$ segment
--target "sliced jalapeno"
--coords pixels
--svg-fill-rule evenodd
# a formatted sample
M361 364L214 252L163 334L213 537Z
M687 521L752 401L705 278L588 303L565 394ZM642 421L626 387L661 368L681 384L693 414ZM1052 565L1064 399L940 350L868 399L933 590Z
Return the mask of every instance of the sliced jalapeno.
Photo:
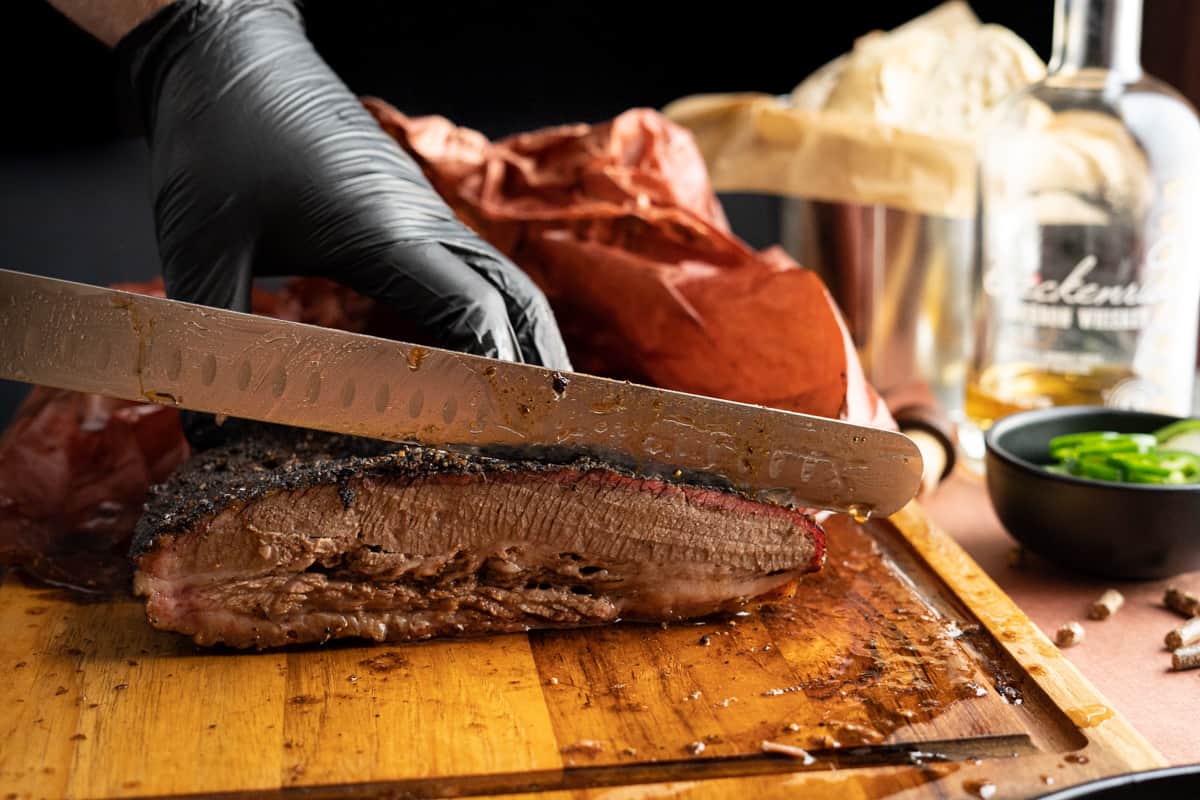
M1111 463L1108 457L1102 456L1089 456L1068 461L1068 467L1074 475L1098 480L1113 481L1122 481L1124 477L1124 471L1120 465Z
M1050 450L1052 457L1058 460L1084 457L1090 455L1100 455L1116 453L1144 453L1153 448L1157 442L1154 436L1149 434L1121 434L1113 432L1102 432L1095 434L1075 434L1057 438L1051 441Z
M1174 437L1182 434L1200 431L1200 419L1192 418L1177 421L1166 426L1155 432L1154 435L1158 443L1164 443Z
M1186 450L1157 449L1160 444L1178 435L1200 432L1200 419L1189 419L1173 423L1152 434L1134 433L1121 433L1114 431L1090 431L1056 437L1050 441L1048 449L1058 463L1045 467L1052 472L1099 480L1147 484L1171 484L1200 483L1200 455Z

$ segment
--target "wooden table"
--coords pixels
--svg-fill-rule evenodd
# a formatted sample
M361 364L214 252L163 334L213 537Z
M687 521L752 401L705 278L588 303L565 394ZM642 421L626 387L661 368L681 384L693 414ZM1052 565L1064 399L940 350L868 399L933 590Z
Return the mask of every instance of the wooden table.
M1042 630L1051 636L1060 624L1075 619L1085 627L1086 635L1083 644L1064 651L1068 658L1171 764L1200 763L1200 671L1170 672L1170 657L1163 644L1164 633L1180 624L1182 618L1160 605L1165 585L1173 582L1200 592L1200 572L1186 573L1170 580L1118 583L1074 574L1026 553L1025 564L1015 569L1008 560L1016 543L1004 531L991 508L981 477L961 467L926 506L931 518L956 540ZM1108 587L1120 589L1127 601L1119 613L1102 623L1086 619L1087 606Z

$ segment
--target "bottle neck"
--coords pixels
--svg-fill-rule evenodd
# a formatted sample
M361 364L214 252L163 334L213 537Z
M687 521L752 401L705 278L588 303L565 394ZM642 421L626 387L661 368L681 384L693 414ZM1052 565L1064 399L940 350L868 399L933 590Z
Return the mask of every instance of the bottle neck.
M1106 70L1125 81L1131 82L1141 78L1140 49L1142 12L1142 0L1056 0L1053 49L1049 70L1051 74L1069 74L1087 70Z

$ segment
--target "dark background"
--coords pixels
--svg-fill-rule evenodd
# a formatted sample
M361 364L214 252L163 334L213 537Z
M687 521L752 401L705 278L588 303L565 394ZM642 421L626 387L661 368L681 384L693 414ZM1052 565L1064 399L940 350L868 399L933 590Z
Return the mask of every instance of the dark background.
M894 27L937 5L931 0L822 3L735 2L727 3L410 3L399 0L308 0L304 5L310 38L354 92L382 97L411 115L438 113L494 136L565 122L603 120L633 106L660 107L677 98L699 92L744 91L786 92L813 70L851 48L854 38L872 29ZM0 23L0 266L94 283L148 278L158 271L145 179L145 151L110 52L66 21L43 0L7 0ZM1148 69L1162 61L1190 75L1179 55L1191 38L1181 20L1195 12L1193 0L1147 0L1147 29L1160 28L1159 46L1145 48ZM1008 26L1048 58L1053 3L979 0L971 5L983 20ZM773 243L778 233L773 204L761 198L726 198L734 228L757 246ZM25 388L0 382L0 426Z

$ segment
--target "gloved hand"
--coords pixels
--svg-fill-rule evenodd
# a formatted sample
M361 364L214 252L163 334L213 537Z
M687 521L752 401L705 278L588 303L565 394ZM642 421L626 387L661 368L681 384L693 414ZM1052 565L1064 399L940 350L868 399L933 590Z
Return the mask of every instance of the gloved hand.
M116 49L132 83L150 145L154 210L167 293L171 298L249 312L252 276L298 275L327 277L383 302L426 333L440 347L569 370L565 347L545 297L516 265L461 224L424 178L417 164L385 134L307 41L298 11L290 0L180 0L155 14L123 38Z

